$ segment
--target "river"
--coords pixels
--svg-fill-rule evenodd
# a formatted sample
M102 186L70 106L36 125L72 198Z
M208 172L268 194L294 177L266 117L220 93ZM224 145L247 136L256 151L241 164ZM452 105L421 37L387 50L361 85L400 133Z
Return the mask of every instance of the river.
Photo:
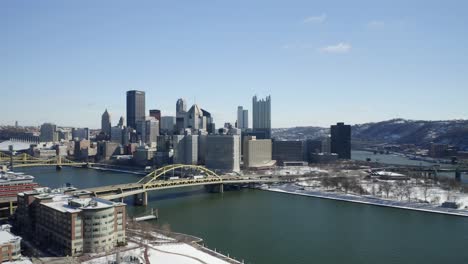
M192 188L173 191L163 191L150 193L148 207L133 207L131 198L127 199L129 215L142 215L149 208L159 208L160 219L153 222L161 225L168 224L172 230L201 237L209 247L243 260L247 263L269 264L274 263L329 264L348 263L376 263L383 264L406 263L418 264L447 263L468 263L468 219L466 218L387 208L255 190L232 191L221 194L204 192L203 188ZM54 168L30 168L21 170L37 177L36 181L44 186L58 187L68 182L80 188L137 181L142 176L112 172L103 172L87 169L65 168L57 173Z

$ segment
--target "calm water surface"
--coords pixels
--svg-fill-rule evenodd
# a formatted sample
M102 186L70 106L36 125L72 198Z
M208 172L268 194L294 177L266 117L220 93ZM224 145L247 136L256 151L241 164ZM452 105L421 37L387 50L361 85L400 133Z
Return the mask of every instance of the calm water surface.
M468 218L448 216L363 205L255 190L232 191L221 194L209 194L198 188L150 193L149 207L134 207L130 198L125 201L129 204L128 211L130 215L143 215L148 208L158 208L160 215L159 224L169 224L172 230L202 237L210 248L214 248L249 263L317 263L321 264L334 263L378 263L382 264L405 263L420 264L453 263L468 263ZM57 173L54 168L30 168L23 170L35 176L38 183L45 186L58 187L68 182L78 187L84 187L131 182L138 180L142 176L110 172L101 172L92 170L65 168Z

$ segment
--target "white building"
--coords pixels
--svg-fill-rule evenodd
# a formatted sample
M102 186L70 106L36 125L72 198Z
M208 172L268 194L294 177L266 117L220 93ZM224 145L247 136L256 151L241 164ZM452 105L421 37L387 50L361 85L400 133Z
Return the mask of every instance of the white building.
M21 237L13 235L10 231L11 226L6 224L1 226L0 229L0 263L8 261L13 261L18 260L21 256Z
M254 136L249 136L244 138L243 146L244 154L243 159L245 168L257 168L273 166L276 162L272 160L272 144L271 139L258 139Z

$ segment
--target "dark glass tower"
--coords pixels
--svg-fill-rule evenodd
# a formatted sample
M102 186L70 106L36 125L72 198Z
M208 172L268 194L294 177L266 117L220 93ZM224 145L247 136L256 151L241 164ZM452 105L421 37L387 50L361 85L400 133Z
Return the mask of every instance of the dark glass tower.
M351 126L343 123L337 123L337 125L331 125L331 152L338 154L338 159L351 159Z
M144 121L145 119L145 92L141 91L131 90L132 91L127 91L126 100L127 98L127 127L130 127L136 129L136 125L137 121Z

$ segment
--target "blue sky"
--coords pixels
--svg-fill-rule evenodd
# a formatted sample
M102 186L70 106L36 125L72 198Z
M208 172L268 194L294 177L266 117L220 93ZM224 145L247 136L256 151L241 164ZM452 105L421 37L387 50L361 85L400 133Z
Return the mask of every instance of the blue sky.
M352 124L400 117L412 119L466 119L468 115L468 1L384 1L240 0L94 1L38 1L0 0L0 85L3 109L0 124L13 124L16 119L20 124L37 125L47 121L61 125L99 127L101 115L105 108L110 110L114 124L125 111L125 91L135 89L146 91L146 109L156 108L168 115L174 114L176 100L183 96L191 105L195 102L212 113L218 126L227 121L235 123L237 106L242 105L251 111L251 97L256 94L260 97L272 94L272 127L311 126L327 126L340 120Z

